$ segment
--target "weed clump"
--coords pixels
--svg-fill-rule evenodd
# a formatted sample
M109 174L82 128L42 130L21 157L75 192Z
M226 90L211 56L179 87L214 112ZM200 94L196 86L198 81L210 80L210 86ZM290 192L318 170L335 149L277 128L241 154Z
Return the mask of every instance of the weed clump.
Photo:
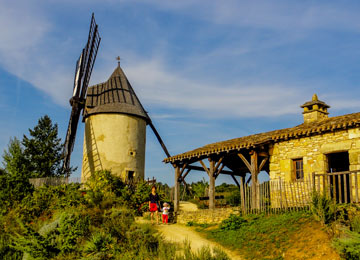
M311 207L311 211L316 220L320 221L323 224L327 225L334 221L335 220L336 212L336 205L334 201L326 195L322 195L316 192L314 192L312 198Z
M231 214L228 219L223 220L220 226L220 229L225 230L235 230L239 229L248 222L247 220L240 216L239 215Z

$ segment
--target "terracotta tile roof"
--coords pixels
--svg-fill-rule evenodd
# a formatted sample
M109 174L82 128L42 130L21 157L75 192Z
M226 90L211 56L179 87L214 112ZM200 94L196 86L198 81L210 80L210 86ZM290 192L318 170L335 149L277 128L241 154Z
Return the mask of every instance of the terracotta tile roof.
M206 145L196 149L164 159L164 163L172 162L204 156L208 156L212 154L216 154L224 152L228 152L247 148L251 148L268 143L280 142L280 141L305 137L306 136L317 135L332 131L342 130L355 127L359 127L360 123L360 113L352 113L354 114L349 114L330 118L310 123L304 123L295 127L282 129L268 132L251 135Z
M136 95L132 87L124 73L122 69L118 66L114 71L110 77L106 82L102 83L89 87L87 95L84 113L84 118L93 114L104 113L119 113L128 114L144 118L146 121L150 120L147 114Z

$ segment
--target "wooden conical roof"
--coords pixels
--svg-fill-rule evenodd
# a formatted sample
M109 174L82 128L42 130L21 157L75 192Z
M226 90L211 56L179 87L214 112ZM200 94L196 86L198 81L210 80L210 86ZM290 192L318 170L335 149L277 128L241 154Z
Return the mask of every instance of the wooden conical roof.
M134 91L124 72L119 65L117 67L109 78L106 82L95 85L88 88L87 96L85 106L84 118L94 114L105 113L115 113L126 114L135 116L140 117L149 122L149 118L140 101Z

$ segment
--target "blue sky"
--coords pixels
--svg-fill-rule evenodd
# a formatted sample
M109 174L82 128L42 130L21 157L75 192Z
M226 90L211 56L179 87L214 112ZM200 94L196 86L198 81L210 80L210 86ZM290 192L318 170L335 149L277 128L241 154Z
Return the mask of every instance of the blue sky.
M90 84L106 81L116 66L115 56L121 55L121 65L137 94L152 118L172 155L192 149L208 143L296 125L302 123L301 105L315 93L331 106L330 117L360 111L360 22L359 18L360 5L359 1L246 1L184 0L180 1L144 0L105 0L51 1L21 0L14 1L0 0L0 111L2 116L0 131L0 150L4 151L11 136L21 137L28 129L34 127L39 117L48 114L59 126L60 136L64 138L70 112L68 101L71 95L75 62L86 42L91 14L94 11L102 40ZM154 177L172 185L174 177L172 166L162 164L164 155L150 129L147 130L146 177ZM80 167L82 158L83 125L80 124L72 160L73 165ZM202 173L193 172L188 178L190 182L206 176ZM218 184L232 179L222 176L217 179Z

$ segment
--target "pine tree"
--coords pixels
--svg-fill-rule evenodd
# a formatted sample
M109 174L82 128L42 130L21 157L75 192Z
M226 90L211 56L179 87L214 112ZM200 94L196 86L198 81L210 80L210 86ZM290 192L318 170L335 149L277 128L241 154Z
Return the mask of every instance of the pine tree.
M33 190L33 186L29 183L30 173L27 169L27 162L24 154L24 150L20 142L17 138L12 138L14 139L10 139L7 150L5 150L3 156L3 160L4 170L0 169L0 211L4 212L13 205L15 201L19 201L23 199L26 195L30 194Z
M24 173L25 172L27 167L26 166L27 163L25 157L23 149L19 140L15 137L10 139L10 141L8 145L8 150L5 150L3 156L3 164L5 168L4 169L6 173L13 176Z
M38 123L33 129L29 129L30 137L24 135L22 143L25 148L24 152L27 163L27 168L33 178L51 177L64 175L64 172L61 166L62 158L62 147L61 140L58 136L58 124L53 124L49 116L45 115L39 119Z

